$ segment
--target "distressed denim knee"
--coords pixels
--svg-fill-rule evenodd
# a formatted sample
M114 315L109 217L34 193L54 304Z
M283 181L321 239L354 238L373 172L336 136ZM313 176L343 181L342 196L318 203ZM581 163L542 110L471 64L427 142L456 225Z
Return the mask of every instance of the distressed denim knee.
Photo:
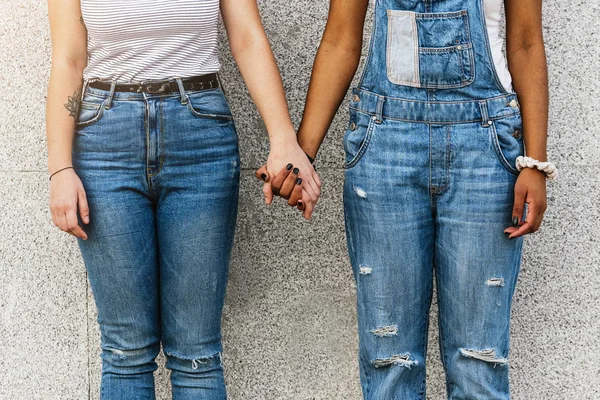
M103 362L103 373L107 373L119 375L134 375L143 373L156 371L157 367L155 360L159 353L160 349L159 344L153 344L148 346L137 348L123 348L103 347L101 355Z

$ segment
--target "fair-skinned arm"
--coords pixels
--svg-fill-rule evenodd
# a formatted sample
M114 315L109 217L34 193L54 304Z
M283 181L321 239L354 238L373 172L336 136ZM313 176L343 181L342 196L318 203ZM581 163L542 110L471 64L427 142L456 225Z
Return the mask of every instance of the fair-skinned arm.
M52 45L52 64L47 98L46 115L46 124L48 155L48 173L52 174L64 168L72 166L71 152L76 119L79 108L83 77L83 70L87 63L87 32L82 19L79 0L48 0L48 6ZM89 223L89 213L86 196L82 183L73 169L65 169L53 175L50 185L50 208L54 224L62 230L85 240L87 236L78 222L77 213L85 224Z
M310 202L315 204L320 194L321 181L297 141L295 131L289 113L282 82L276 62L262 24L256 0L221 0L221 11L232 53L250 94L267 128L270 142L270 152L267 163L268 174L263 191L269 204L270 178L290 163L299 170L298 175L302 180L301 184Z
M513 81L513 86L519 97L523 123L523 135L527 156L545 162L547 157L546 151L548 120L548 83L546 57L542 31L542 0L521 1L517 0L505 0L507 28L506 43L508 65ZM512 215L520 220L526 203L528 204L528 211L525 223L520 221L519 226L508 227L505 231L512 238L535 232L539 229L547 206L546 191L546 178L543 172L530 168L524 168L519 175L515 187L515 197Z
M365 17L368 8L369 0L331 0L327 23L314 63L305 106L303 118L298 133L298 143L307 154L314 158L318 151L333 119L339 107L345 96L359 65L362 48L362 43Z

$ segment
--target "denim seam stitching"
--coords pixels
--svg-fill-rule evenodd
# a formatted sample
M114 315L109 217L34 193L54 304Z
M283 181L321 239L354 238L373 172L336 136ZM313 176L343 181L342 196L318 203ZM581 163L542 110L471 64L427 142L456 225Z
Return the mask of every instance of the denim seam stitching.
M501 149L498 139L498 135L496 127L493 122L490 126L490 130L492 137L493 144L496 155L499 160L501 165L509 172L514 175L518 176L519 172L517 169L512 167L504 155Z
M89 120L80 122L76 122L75 125L76 129L81 129L89 126L94 124L95 123L100 120L104 113L105 108L104 107L106 102L106 98L99 106L97 112L97 113L94 117Z
M385 96L387 100L398 100L406 102L421 103L446 104L461 104L476 103L481 100L488 101L486 102L498 100L505 98L514 98L516 94L512 93L508 93L501 95L483 99L467 100L439 101L421 100L401 98L399 97ZM372 96L380 96L380 95L371 91L358 87L354 89Z
M363 157L367 149L370 144L373 132L375 122L371 117L369 123L367 127L367 131L364 139L357 154L352 158L350 162L344 164L344 169L348 170L355 166Z
M388 119L392 121L409 122L414 123L437 124L444 124L442 125L451 124L461 124L470 123L481 122L481 119L471 120L449 121L442 121L420 120L415 120L392 117L382 115L383 120ZM498 120L519 115L518 113L499 115L494 117L490 117L489 120L495 121ZM374 116L377 114L350 106L350 109L365 115Z

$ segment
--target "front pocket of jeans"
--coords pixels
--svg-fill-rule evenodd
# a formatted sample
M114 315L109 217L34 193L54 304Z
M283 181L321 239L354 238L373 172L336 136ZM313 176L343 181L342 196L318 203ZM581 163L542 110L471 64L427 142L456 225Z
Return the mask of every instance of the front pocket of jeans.
M352 110L350 126L344 135L343 142L345 153L345 159L344 168L348 169L353 167L362 159L371 141L374 124L374 120L367 115Z
M394 10L388 10L388 33L386 53L387 74L390 81L395 84L420 88L439 89L465 87L474 81L474 58L466 10L446 13L416 13L408 11Z
M521 132L522 126L520 114L514 116L498 119L492 122L490 129L491 140L497 157L501 165L512 174L516 175L520 174L515 165L517 157L524 155L524 145Z
M104 109L105 101L98 103L86 101L85 100L81 102L77 118L76 125L76 130L82 129L91 125L99 121L102 117Z
M220 89L214 89L214 90L191 93L187 95L187 106L192 115L199 118L208 118L226 120L232 120L232 116L225 97Z

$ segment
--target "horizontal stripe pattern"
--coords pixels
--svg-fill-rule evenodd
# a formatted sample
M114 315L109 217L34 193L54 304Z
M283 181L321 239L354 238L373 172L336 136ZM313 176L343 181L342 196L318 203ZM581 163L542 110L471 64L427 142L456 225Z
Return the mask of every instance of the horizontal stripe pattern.
M220 68L217 48L218 32L219 0L81 0L81 10L88 33L88 64L84 72L84 79L114 80L124 83L167 79L173 77L187 77L217 72Z

